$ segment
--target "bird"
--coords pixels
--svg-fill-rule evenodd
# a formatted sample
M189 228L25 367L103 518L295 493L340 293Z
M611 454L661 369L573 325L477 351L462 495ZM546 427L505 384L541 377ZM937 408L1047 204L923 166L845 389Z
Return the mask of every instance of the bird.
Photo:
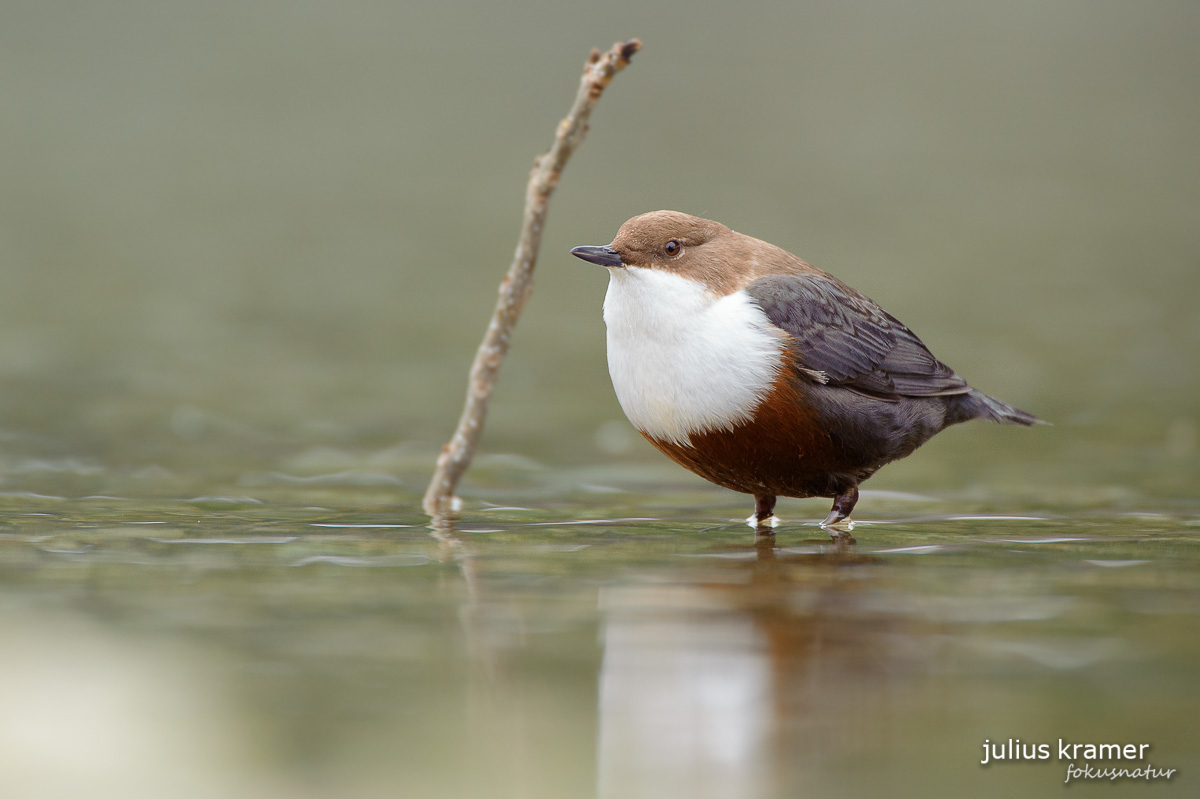
M861 484L884 465L909 455L945 427L974 419L1026 426L1046 423L1029 413L980 392L932 354L918 336L866 295L781 248L708 219L663 209L626 220L609 245L574 247L570 254L608 269L610 279L603 305L609 372L617 398L631 424L665 456L713 483L754 497L755 511L746 521L766 535L779 522L774 513L778 496L833 498L832 509L820 525L835 537L848 531Z

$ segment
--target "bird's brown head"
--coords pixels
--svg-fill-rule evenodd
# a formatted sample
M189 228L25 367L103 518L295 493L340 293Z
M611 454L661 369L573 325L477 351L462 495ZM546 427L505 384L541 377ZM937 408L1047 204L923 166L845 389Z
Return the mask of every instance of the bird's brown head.
M603 247L576 247L572 251L577 257L608 267L642 267L669 271L702 283L717 294L724 294L741 288L748 280L765 273L801 271L808 265L789 253L765 242L740 234L717 222L675 211L663 210L635 216L623 224L611 244Z

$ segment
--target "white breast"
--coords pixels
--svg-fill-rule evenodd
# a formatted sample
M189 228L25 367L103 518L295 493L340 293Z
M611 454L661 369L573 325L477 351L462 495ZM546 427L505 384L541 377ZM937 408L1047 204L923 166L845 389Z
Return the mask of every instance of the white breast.
M626 266L610 268L610 282L604 305L610 375L619 401L629 420L641 431L656 438L688 446L690 434L731 428L749 419L777 376L784 339L759 307L742 291L718 298L699 283L662 270Z

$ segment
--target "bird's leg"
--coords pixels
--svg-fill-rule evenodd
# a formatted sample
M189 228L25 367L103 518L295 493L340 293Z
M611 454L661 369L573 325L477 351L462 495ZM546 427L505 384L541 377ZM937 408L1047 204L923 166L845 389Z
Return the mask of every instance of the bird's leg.
M854 507L859 497L858 485L854 485L837 495L834 499L833 505L829 514L821 524L822 527L827 528L834 526L843 526L849 529L848 518ZM830 533L836 536L837 532ZM847 522L843 525L843 521Z
M755 496L755 517L757 521L761 522L771 517L773 514L777 499L775 495L766 494Z
M777 498L774 494L760 494L755 496L755 512L746 522L762 534L771 534L771 528L776 526L779 520L773 514Z

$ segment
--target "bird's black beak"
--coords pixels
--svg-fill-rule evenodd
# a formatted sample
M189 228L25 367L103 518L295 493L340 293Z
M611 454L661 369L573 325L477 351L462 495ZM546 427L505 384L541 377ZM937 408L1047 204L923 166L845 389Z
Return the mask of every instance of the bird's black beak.
M580 246L572 249L571 254L591 263L606 267L617 267L622 266L621 258L616 251L607 246Z

